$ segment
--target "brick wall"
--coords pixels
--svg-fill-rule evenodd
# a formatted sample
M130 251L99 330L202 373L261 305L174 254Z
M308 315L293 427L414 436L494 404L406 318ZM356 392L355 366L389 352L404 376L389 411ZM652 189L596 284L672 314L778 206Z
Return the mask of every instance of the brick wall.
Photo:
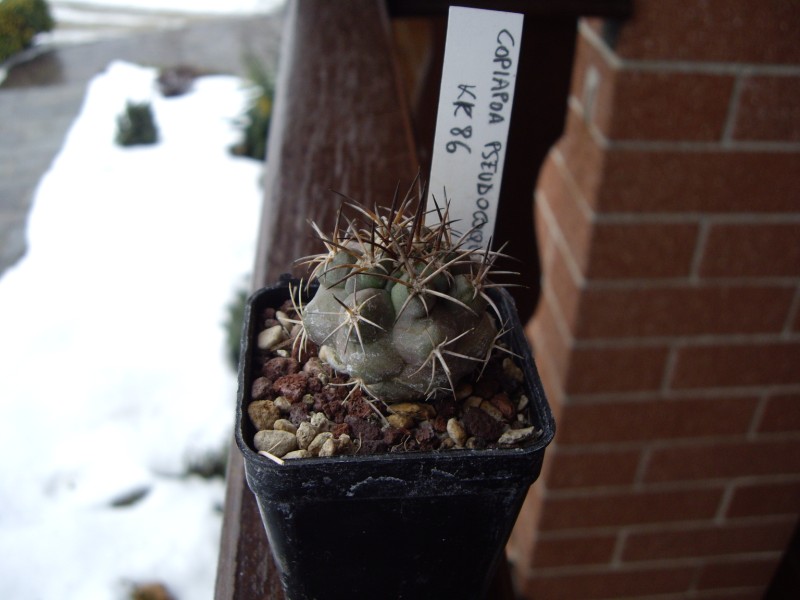
M543 299L527 330L559 427L541 479L532 489L509 546L519 587L530 599L570 598L761 598L795 528L800 508L800 4L798 0L639 0L632 19L621 26L591 19L581 22L566 134L548 156L538 183L536 198L537 232L544 272Z

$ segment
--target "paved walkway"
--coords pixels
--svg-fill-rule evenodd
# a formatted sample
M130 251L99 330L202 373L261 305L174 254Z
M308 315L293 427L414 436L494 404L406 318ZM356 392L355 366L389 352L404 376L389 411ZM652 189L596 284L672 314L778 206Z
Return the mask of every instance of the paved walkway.
M244 57L251 53L272 67L277 63L282 17L268 15L193 21L181 28L132 35L95 42L53 48L20 65L13 67L0 87L0 276L24 255L26 221L36 187L60 148L70 125L78 114L88 81L116 59L160 67L187 65L203 71L247 76Z

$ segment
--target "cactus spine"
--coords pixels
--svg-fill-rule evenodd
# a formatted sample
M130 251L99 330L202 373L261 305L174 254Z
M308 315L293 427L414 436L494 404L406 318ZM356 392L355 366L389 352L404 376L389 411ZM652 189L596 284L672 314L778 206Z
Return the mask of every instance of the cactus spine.
M340 228L341 210L333 235L325 236L316 225L312 224L328 251L305 260L314 266L312 275L320 284L316 295L302 310L303 335L320 346L320 356L339 372L346 373L371 395L386 402L396 402L431 397L439 393L453 393L459 379L485 365L500 334L489 308L495 306L485 291L492 286L488 279L499 252L466 249L464 241L454 241L446 210L436 208L439 224L424 226L425 204L419 201L416 211L411 211L412 197L408 195L399 204L396 196L391 208L369 210L355 204L348 204L359 213L357 221L345 220L346 226Z

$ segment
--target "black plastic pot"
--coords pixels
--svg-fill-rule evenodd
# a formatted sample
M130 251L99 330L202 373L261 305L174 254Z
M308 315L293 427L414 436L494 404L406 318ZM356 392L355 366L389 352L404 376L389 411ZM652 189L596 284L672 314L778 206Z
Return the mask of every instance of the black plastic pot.
M539 475L546 446L554 437L555 425L534 363L524 337L513 302L505 290L494 297L511 328L507 340L523 361L531 421L544 432L533 446L518 449L476 450L298 459L280 465L257 453L252 445L255 429L246 417L245 403L255 376L252 367L257 325L251 317L269 306L278 307L289 297L288 280L257 292L247 301L240 367L236 438L244 457L247 483L255 495L288 600L318 599L483 599L528 489Z

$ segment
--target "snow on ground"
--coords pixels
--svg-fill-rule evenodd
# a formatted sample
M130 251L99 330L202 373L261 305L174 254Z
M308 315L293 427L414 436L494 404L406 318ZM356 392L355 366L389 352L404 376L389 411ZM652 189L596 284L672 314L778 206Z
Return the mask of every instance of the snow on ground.
M213 597L224 482L184 476L186 462L226 448L231 435L235 397L235 379L224 359L226 307L245 280L252 264L259 213L259 162L229 155L227 147L239 138L232 121L243 113L248 93L241 80L229 76L202 77L189 95L165 100L154 89L155 71L124 63L115 63L90 83L84 105L61 150L36 192L28 228L29 254L0 279L0 547L0 598L23 600L124 598L127 582L162 581L182 600ZM162 138L158 145L121 148L113 143L117 118L128 100L150 99ZM139 502L116 508L111 505L144 494Z

